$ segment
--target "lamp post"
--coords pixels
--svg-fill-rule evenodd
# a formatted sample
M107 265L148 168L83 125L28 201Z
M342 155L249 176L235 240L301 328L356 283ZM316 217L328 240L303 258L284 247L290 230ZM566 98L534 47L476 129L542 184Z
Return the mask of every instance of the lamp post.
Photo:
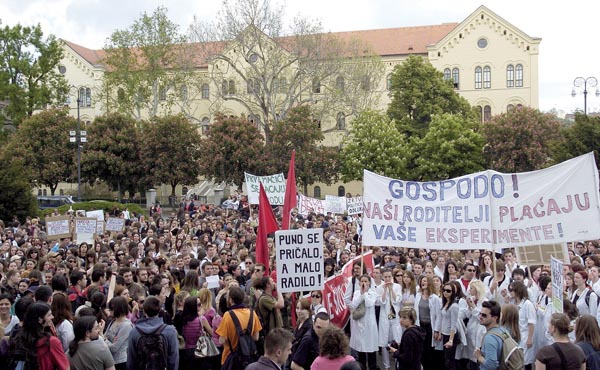
M71 143L76 143L77 147L77 182L78 180L77 189L77 200L81 202L81 152L82 144L87 142L87 132L84 130L80 130L80 109L82 101L77 94L77 130L75 131L71 130L69 133ZM70 104L70 95L67 100L67 103Z
M598 86L598 80L594 77L589 77L585 78L581 77L576 77L573 83L574 86L571 93L572 97L576 96L579 89L583 88L582 92L584 96L584 115L587 115L587 101L588 87L592 88ZM596 97L600 97L600 91L597 87L595 93Z

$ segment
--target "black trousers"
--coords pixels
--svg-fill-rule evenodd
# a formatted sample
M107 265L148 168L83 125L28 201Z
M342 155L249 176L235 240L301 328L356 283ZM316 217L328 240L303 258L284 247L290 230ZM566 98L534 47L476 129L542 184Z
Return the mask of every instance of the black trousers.
M358 352L358 360L362 365L365 370L369 369L370 370L376 370L377 368L376 352ZM367 366L368 363L368 368Z

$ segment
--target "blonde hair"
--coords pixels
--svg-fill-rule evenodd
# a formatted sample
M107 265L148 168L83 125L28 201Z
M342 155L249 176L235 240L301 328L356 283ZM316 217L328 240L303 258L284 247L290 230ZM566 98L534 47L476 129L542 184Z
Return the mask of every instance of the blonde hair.
M474 280L470 282L470 287L472 287L476 290L477 294L476 298L479 302L485 298L486 290L485 286L481 280Z
M209 289L205 288L201 288L198 294L198 298L200 302L201 307L205 309L205 310L209 310L212 306L212 295Z

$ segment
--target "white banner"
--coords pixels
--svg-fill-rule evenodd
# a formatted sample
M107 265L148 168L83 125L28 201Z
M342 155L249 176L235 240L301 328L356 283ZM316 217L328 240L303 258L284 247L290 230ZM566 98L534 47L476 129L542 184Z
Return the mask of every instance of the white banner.
M122 232L125 224L125 219L114 217L109 217L106 223L106 230L109 231Z
M330 195L326 195L327 207L326 211L335 214L344 214L346 211L346 197L342 197Z
M286 184L286 180L283 173L266 176L258 176L247 173L245 173L245 180L246 192L248 195L248 200L250 204L259 204L259 195L260 183L262 183L271 205L284 205Z
M299 193L297 203L298 213L306 217L309 213L314 212L317 214L326 214L327 205L327 201L314 198L307 197Z
M323 229L318 228L314 229L281 230L275 232L275 240L277 265L277 290L283 293L316 290L322 290L324 285L323 233Z
M554 308L555 312L562 313L563 311L563 290L564 292L563 283L563 263L561 260L551 257L551 267L552 289L552 304Z
M86 213L86 217L91 218L95 218L97 219L96 230L96 234L98 235L102 235L104 231L104 211L102 210L96 210L92 211L87 211Z
M545 169L528 173L505 174L489 170L448 180L425 182L397 180L381 176L365 170L364 177L363 244L373 246L398 246L419 248L424 246L435 249L489 249L595 239L600 237L600 218L598 178L593 152Z
M352 215L361 214L363 211L363 197L361 196L356 196L358 197L348 198L346 199L347 209L348 215Z

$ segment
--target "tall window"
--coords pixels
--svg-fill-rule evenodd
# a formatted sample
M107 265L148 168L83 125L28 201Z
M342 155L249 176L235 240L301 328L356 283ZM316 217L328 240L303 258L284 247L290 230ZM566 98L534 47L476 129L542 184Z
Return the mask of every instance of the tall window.
M386 86L387 90L390 90L391 89L392 81L392 74L388 74L386 80Z
M210 119L207 117L203 117L201 123L201 130L203 135L207 135L209 130L210 124Z
M338 189L338 196L341 197L345 196L345 187L343 186L339 186Z
M256 115L252 114L248 116L248 121L252 124L260 130L261 124L260 118Z
M481 89L482 87L482 68L478 66L478 67L475 68L475 89Z
M236 90L235 81L233 80L229 80L229 88L228 93L232 95L235 94L236 94Z
M478 121L481 122L483 122L483 107L481 106L477 106L476 112L478 117Z
M336 79L336 89L343 92L345 87L345 84L344 77L340 76L339 75Z
M339 112L337 115L336 124L336 129L339 130L344 130L345 128L346 123L345 122L345 116L343 112Z
M320 199L321 197L321 190L320 186L315 186L314 189L314 198Z
M523 87L523 67L521 64L517 64L516 66L515 75L515 86L518 87Z
M509 89L510 88L514 87L514 66L512 65L508 65L506 71L506 85Z
M117 93L118 101L121 104L125 103L126 99L125 97L125 93L123 89L121 88L119 88Z
M313 79L312 84L312 89L313 93L321 93L321 85L319 80L315 79Z
M224 95L228 95L229 93L229 88L228 81L224 80L222 83L222 94Z
M453 85L455 89L459 89L460 76L458 68L453 68L452 73L452 75Z
M286 93L287 87L287 82L286 78L283 77L279 79L279 89L274 91L278 91L280 93Z
M363 91L369 91L370 89L370 80L368 76L363 76L362 80L361 78L360 86Z
M484 108L484 122L489 122L491 119L491 107L488 105L487 104Z
M91 90L90 88L86 88L85 93L85 106L87 107L91 107Z
M450 80L451 78L451 70L449 68L445 68L443 73L444 75L444 80Z
M491 69L489 66L485 66L483 69L483 88L486 89L492 88L491 87Z
M209 99L210 95L210 89L208 84L202 84L201 87L201 98L204 99Z
M188 90L186 85L185 84L181 86L181 100L183 101L187 101L188 97Z
M86 89L83 87L82 86L79 90L79 106L81 107L85 106L86 96Z
M165 101L167 97L166 87L160 87L159 90L159 100L161 101Z
M509 104L507 107L507 112L509 113L513 111L514 111L514 106L513 104Z
M253 94L255 91L255 84L253 79L248 79L247 84L247 93L249 94Z

